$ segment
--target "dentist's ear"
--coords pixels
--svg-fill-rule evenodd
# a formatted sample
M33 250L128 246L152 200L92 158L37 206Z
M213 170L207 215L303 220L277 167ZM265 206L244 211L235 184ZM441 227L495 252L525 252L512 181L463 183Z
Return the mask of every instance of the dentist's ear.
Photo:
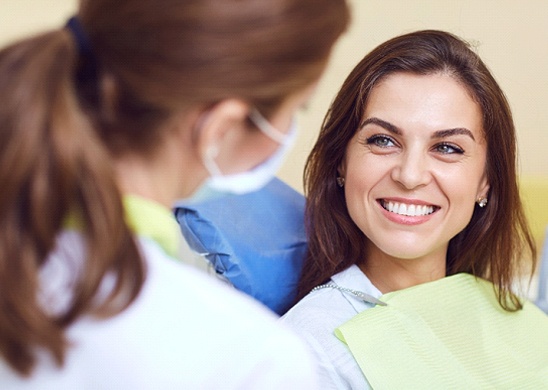
M193 141L198 153L201 157L214 153L217 155L223 151L223 145L231 140L238 139L237 135L242 134L245 130L245 124L250 110L250 106L242 100L234 99L226 99L204 110L196 121L193 131Z

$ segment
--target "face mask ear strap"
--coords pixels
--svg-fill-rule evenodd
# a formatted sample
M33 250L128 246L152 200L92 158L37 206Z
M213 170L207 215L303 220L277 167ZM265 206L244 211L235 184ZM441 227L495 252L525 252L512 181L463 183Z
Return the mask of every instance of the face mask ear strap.
M277 143L282 144L286 143L288 138L287 134L283 133L270 124L256 108L252 107L250 110L249 115L250 120L266 135Z
M211 176L222 176L222 173L217 165L214 160L218 155L219 151L217 146L215 144L214 146L210 146L206 149L204 158L203 159L203 163L207 170Z

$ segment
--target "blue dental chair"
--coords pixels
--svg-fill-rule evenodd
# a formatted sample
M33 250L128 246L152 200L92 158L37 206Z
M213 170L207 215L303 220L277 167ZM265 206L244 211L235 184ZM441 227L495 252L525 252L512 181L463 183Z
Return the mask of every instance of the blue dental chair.
M203 256L219 276L227 281L237 289L258 300L279 315L284 314L290 307L295 297L296 286L307 247L304 226L304 196L293 189L279 179L275 178L263 188L253 193L241 195L228 195L215 199L196 203L178 204L174 211L184 237L192 250Z
M544 175L522 175L520 178L520 190L523 200L526 214L531 227L534 238L537 243L538 248L542 248L539 266L537 272L538 290L535 304L548 314L548 176Z
M543 247L540 260L540 265L538 279L538 292L537 297L535 303L541 310L548 314L548 229L547 227Z

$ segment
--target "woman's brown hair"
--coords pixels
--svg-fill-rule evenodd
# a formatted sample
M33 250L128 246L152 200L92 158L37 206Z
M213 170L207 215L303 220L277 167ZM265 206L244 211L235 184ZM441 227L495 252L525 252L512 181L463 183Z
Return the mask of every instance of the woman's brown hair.
M172 115L194 105L209 105L226 98L236 97L255 105L269 115L289 95L308 85L320 76L334 43L349 23L349 11L345 0L83 0L78 15L88 46L77 45L73 35L66 29L48 32L13 44L0 51L0 93L3 103L0 108L0 224L0 352L9 365L22 375L30 375L36 362L36 352L41 349L51 353L57 363L62 366L69 342L64 330L82 315L111 316L126 308L138 295L145 277L145 269L132 234L125 222L121 198L111 165L112 158L122 153L135 153L145 156L154 151L162 137L161 130ZM73 297L65 311L53 314L40 301L41 272L69 217L76 217L87 248L85 265L71 293ZM115 278L114 287L106 298L98 300L99 287L107 272Z
M411 33L394 38L380 45L363 58L346 79L324 119L319 137L307 161L304 176L307 199L306 212L309 247L298 289L298 300L314 287L327 281L332 275L360 262L366 261L363 242L366 238L351 219L347 211L343 190L336 183L337 171L345 154L347 145L359 127L371 90L384 78L398 71L422 75L441 73L449 74L466 87L480 107L483 115L483 128L487 146L486 174L490 185L488 205L483 209L476 207L468 226L450 241L446 261L448 275L464 272L488 279L494 283L501 306L509 311L521 308L521 303L511 290L512 283L529 258L533 272L536 258L536 248L524 215L518 189L516 169L516 134L510 109L504 94L486 66L466 42L448 32L428 30Z

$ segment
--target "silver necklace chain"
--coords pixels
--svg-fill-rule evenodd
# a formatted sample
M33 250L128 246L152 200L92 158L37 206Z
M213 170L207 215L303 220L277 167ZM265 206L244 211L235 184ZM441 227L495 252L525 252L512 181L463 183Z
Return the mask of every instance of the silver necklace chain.
M363 292L343 287L342 287L330 282L325 284L314 287L311 292L317 291L321 289L327 288L331 288L339 290L339 291L348 293L366 302L382 306L387 306L387 304L372 296Z

